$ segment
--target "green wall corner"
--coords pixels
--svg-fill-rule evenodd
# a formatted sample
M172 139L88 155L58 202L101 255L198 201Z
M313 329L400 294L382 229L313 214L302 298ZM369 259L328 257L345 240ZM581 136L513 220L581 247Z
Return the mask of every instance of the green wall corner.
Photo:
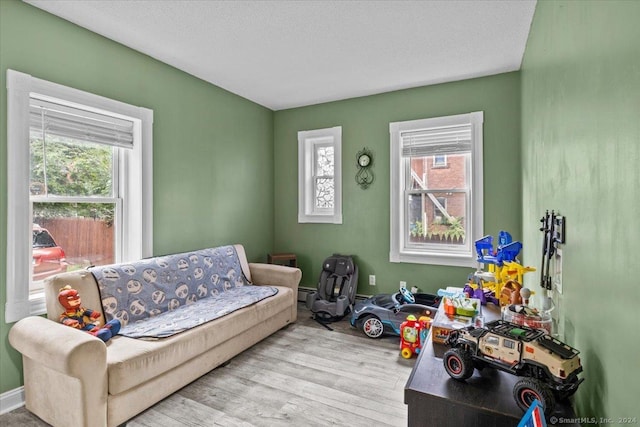
M517 240L521 235L520 117L520 77L518 71L488 77L417 88L274 112L275 249L298 253L298 263L304 273L302 285L315 288L323 259L334 253L353 254L359 267L359 294L370 294L391 292L399 287L400 280L427 292L433 292L448 285L463 286L472 268L389 263L390 237L390 146L389 123L479 111L484 111L484 233L495 235L502 229L510 231ZM297 131L342 126L343 224L299 224L297 220ZM356 155L365 146L373 151L375 181L367 190L361 189L355 181ZM369 274L376 274L377 287L368 286Z

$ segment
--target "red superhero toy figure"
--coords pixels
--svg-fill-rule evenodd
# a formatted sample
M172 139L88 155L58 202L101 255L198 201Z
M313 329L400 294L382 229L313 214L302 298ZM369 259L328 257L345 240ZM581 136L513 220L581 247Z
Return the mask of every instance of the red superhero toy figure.
M67 285L59 290L58 300L65 310L60 316L60 322L67 326L86 331L106 342L113 336L119 332L121 325L119 319L114 319L106 323L104 327L100 327L97 319L101 316L100 312L85 308L81 306L81 300L78 291Z

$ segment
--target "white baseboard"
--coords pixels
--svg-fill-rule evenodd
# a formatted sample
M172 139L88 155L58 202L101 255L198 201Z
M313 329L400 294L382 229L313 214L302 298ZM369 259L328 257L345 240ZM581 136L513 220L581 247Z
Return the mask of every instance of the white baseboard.
M25 402L24 389L22 386L20 387L0 394L0 415L1 415L24 406Z

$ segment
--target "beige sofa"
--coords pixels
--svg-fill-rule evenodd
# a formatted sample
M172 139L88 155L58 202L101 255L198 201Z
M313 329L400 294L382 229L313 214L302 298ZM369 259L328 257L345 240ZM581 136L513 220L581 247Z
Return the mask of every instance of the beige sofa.
M58 316L63 310L57 300L58 290L67 283L79 291L83 306L96 309L101 307L98 285L92 274L86 271L81 271L61 274L46 282L45 294L48 319L34 316L23 319L15 324L9 332L10 344L23 355L24 385L27 409L54 426L117 426L295 320L297 316L297 289L302 275L300 269L268 264L247 263L244 247L235 245L245 277L254 284L275 286L278 290L277 294L262 301L168 338L153 340L139 340L118 335L106 343L89 334L58 323Z

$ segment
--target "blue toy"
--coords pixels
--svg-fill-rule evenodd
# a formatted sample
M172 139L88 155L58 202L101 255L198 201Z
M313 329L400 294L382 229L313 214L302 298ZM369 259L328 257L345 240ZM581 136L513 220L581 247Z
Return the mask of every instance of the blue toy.
M531 405L519 423L517 427L547 427L546 419L545 418L542 407L539 401L536 399Z
M496 250L493 249L493 236L489 235L483 237L475 242L475 246L477 254L477 262L484 264L491 264L499 266L502 266L504 261L517 261L516 257L522 248L522 243L518 241L513 242L511 234L505 231L500 231L498 237L498 246Z

